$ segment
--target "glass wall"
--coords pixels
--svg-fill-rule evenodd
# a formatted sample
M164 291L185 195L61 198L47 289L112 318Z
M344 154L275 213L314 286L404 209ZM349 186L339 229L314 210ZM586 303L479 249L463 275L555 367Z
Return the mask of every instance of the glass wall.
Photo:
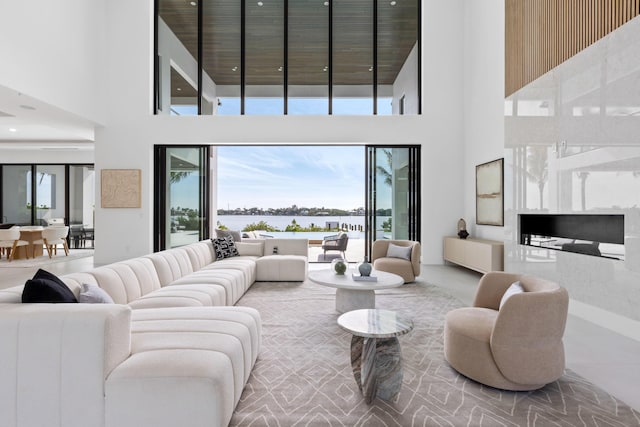
M208 216L209 186L208 182L209 158L209 146L183 146L179 147L169 146L156 146L156 152L155 205L155 231L156 237L154 245L158 250L181 246L200 241L208 236L208 224L206 220Z
M287 113L293 115L311 114L326 115L329 110L329 5L320 1L311 3L290 1L288 13L288 99L288 106Z
M35 179L36 201L35 205L36 219L35 224L47 225L49 220L56 218L65 218L65 187L66 183L65 178L65 165L36 165ZM31 191L27 191L27 197L31 199Z
M2 165L2 219L1 223L6 223L24 225L31 224L31 208L32 200L31 196L32 180L32 165Z
M156 109L158 114L250 114L344 114L357 115L420 114L420 2L416 0L382 2L354 0L329 1L245 1L210 0L203 2L156 0L158 8L157 25Z

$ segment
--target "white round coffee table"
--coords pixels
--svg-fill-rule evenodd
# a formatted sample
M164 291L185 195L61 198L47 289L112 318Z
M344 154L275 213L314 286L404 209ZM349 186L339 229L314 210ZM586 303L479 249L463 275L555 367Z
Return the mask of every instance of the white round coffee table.
M371 309L375 308L375 290L398 287L404 284L404 280L401 276L391 273L373 270L370 275L377 277L377 282L358 281L354 281L352 277L352 271L348 271L343 275L338 275L328 268L323 270L313 271L309 272L309 279L313 282L320 285L336 288L336 310L341 313L359 309Z
M393 400L398 394L402 384L403 375L400 345L397 337L410 332L413 328L412 320L393 311L373 309L364 309L351 311L340 316L337 321L340 327L352 334L351 349L351 361L353 373L357 384L364 396L367 405L376 397L386 400Z

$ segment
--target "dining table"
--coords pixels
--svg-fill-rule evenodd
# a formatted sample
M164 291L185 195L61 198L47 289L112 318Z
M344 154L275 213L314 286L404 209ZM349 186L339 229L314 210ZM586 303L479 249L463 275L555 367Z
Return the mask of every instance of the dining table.
M20 226L20 239L30 243L27 245L18 247L14 256L14 259L22 259L33 258L43 256L43 243L33 243L42 239L42 232L45 227L39 226Z

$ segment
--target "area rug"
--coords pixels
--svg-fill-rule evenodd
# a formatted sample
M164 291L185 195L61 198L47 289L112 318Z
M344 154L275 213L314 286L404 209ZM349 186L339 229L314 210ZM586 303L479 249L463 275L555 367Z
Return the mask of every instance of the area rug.
M640 414L628 406L569 370L557 381L535 392L506 392L483 386L459 374L448 365L443 357L443 318L448 311L464 305L432 285L414 284L377 292L377 308L392 309L411 317L414 323L413 331L399 338L402 350L404 377L401 392L394 401L388 402L376 399L370 405L366 404L355 382L349 361L350 335L336 324L335 290L310 283L263 283L257 282L237 304L253 307L260 311L263 323L263 341L258 360L231 421L231 426L350 426L396 426L400 427L427 426L537 426L614 426L619 427L640 426Z
M34 258L26 259L14 260L10 262L4 257L0 260L0 268L24 268L41 267L60 262L66 262L77 259L89 257L94 255L94 249L71 249L68 256L65 255L63 250L59 249L57 255L53 255L50 259L45 251L45 255Z

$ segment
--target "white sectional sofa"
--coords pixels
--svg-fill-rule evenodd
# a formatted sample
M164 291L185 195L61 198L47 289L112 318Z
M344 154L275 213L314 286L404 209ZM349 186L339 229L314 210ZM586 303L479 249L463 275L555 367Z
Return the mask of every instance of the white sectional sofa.
M271 239L238 243L239 256L216 261L210 240L59 277L77 297L83 283L98 285L110 295L116 304L21 304L22 286L0 291L0 411L3 415L3 425L16 427L47 426L165 427L174 426L227 426L259 354L261 335L260 314L252 308L233 306L256 280L305 280L307 271L306 240ZM273 254L274 245L278 247L278 255Z

